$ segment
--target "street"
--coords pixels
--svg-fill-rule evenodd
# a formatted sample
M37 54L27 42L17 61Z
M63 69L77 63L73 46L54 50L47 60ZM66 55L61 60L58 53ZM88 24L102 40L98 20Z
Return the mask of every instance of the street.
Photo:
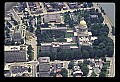
M115 36L112 35L112 27L110 27L114 25L113 24L110 19L105 13L105 16L102 12L102 15L104 19L103 23L104 21L105 25L106 23L109 29L109 32L108 37L109 37L113 40L114 44L114 53L112 58L108 57L106 57L107 62L108 61L112 61L110 63L109 76L107 77L114 77L115 75ZM33 69L32 70L33 76L34 78L37 72L37 69L35 64L38 63L37 60L37 38L35 35L36 34L30 33L31 37L30 35L31 39L29 37L29 40L25 42L27 43L25 44L31 45L33 49L34 55L34 60L32 61L27 62L25 63L30 63L31 64ZM89 8L84 8L74 9L70 9L68 5L66 5L68 4L64 2L64 3L68 9L67 10L63 10L54 12L47 12L43 4L44 3L39 3L42 5L43 9L43 13L39 14L31 14L31 12L29 8L28 2L25 3L27 3L27 7L28 11L31 16L35 15L35 16L47 14L54 14L68 12L68 11L72 12L76 10L77 10L81 9L79 10L85 9L83 10L87 9L91 9ZM12 9L10 8L18 2L7 2L5 5L5 12L10 9ZM68 69L68 65L70 61L62 61L64 64L64 66L68 71L68 76L71 76L71 71L69 70ZM19 21L17 20L21 20L19 16L17 14L13 8L12 13L15 19L15 20ZM101 12L100 7L96 4L98 3L93 3L94 7L94 8L98 9L99 12ZM26 64L24 63L26 62L22 62L20 63L16 63L20 65L22 64ZM63 24L63 19L61 16L62 22ZM11 25L14 27L15 27L12 23ZM21 23L22 25L22 22Z

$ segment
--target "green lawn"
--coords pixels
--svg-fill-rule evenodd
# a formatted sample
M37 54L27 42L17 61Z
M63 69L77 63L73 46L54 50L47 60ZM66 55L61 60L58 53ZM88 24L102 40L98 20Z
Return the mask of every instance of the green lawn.
M66 29L70 30L74 30L73 29L72 27L70 27Z
M37 57L39 57L39 52L40 54L39 49L40 51L40 46L37 46Z
M66 37L69 38L69 37L73 37L73 34L66 34Z
M77 46L77 44L75 43L71 43L71 46Z
M106 72L106 76L108 77L109 71L108 69Z
M106 61L105 64L106 65L108 66L106 67L110 67L110 61Z

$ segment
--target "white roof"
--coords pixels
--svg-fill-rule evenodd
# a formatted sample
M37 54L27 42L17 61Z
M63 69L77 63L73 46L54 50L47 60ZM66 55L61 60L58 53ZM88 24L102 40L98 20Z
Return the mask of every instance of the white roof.
M80 69L80 71L77 71L73 72L73 74L80 73L84 74L83 73Z
M50 27L48 28L41 28L41 30L54 30L52 29L60 30L58 29L62 30L63 28L63 30L68 28L66 27Z
M53 47L60 47L60 45L58 43L57 45L53 45Z
M78 48L78 46L72 46L69 48Z
M77 32L74 32L74 36L77 36Z
M88 35L92 35L92 33L90 32L88 32Z
M67 38L67 42L71 42L72 40L72 38Z
M67 32L73 32L73 30L67 30Z
M61 45L70 45L70 43L64 42L59 42L61 43L57 42L53 42L51 43L41 43L41 46L48 46L53 44L53 45L57 44L58 46Z
M91 40L93 40L97 39L97 37L91 37Z
M4 70L9 70L11 69L7 66L9 65L5 65Z
M89 64L88 67L89 69L93 69L92 68Z
M8 51L17 50L21 50L19 49L23 46L4 46L4 51ZM25 44L24 47L27 47Z
M51 45L51 43L41 43L41 46L47 46Z
M83 37L79 38L79 41L89 41L89 40L88 36L86 39L86 37Z

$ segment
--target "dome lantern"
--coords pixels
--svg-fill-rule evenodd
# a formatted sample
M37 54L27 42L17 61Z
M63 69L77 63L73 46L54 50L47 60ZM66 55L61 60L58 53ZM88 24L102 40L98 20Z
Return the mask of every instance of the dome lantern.
M83 17L82 20L80 22L80 26L86 26L87 25L85 20L84 19Z

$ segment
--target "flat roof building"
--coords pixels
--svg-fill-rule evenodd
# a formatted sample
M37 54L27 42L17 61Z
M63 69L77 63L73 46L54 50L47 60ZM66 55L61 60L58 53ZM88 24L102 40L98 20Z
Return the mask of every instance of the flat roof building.
M50 43L41 43L41 52L57 52L57 49L60 48L69 50L70 48L70 43L64 42L54 42Z
M27 61L28 57L27 56L27 52L26 47L28 46L4 46L4 62L12 62L10 63L15 62L20 62Z
M12 40L15 42L21 43L21 41L23 38L23 33L24 35L23 30L21 26L17 26L14 31L12 35Z
M44 17L44 23L53 22L60 23L61 21L61 19L60 14L45 14Z
M40 57L38 58L39 66L39 77L49 77L50 73L50 57Z

